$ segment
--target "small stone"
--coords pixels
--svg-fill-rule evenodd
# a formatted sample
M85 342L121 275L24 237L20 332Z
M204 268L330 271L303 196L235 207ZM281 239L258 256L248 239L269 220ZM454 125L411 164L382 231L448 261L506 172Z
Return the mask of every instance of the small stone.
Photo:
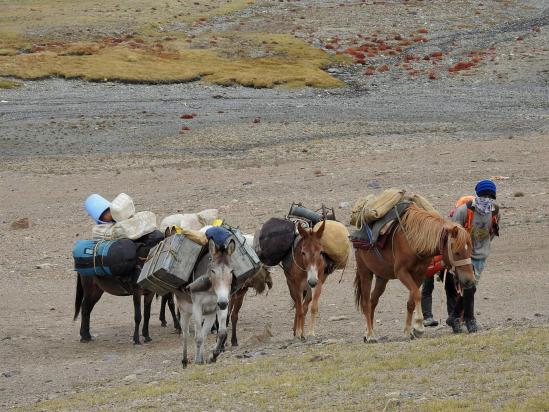
M537 317L541 317L544 316L540 313L534 313L534 316Z
M30 219L27 217L23 218L18 219L12 223L10 227L15 230L24 229L28 229L30 226Z
M514 195L514 197L523 197L525 196L524 193L519 191L520 192L515 192Z
M135 374L132 374L125 376L123 379L124 382L128 382L135 381L137 379L137 375Z
M332 357L333 356L329 355L318 354L309 359L309 362L316 362L321 361L332 358Z
M339 316L333 316L327 319L330 321L336 321L347 320L348 318L347 316L343 315Z
M350 207L350 203L346 201L342 201L344 202L340 202L339 207L339 208L344 209L346 209Z
M381 188L381 187L380 183L376 180L372 180L367 183L367 187L373 189L377 189Z

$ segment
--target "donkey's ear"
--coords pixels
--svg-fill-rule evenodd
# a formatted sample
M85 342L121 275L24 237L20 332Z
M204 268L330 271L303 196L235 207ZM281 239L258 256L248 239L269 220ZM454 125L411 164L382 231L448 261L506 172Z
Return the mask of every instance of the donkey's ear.
M236 246L234 239L231 239L226 247L226 252L228 255L232 255L234 253Z
M316 231L315 233L317 238L319 239L322 238L323 233L325 229L326 221L327 220L324 220Z
M213 239L210 239L208 242L210 256L212 257L218 252L218 248L216 244Z
M456 238L458 236L459 230L459 226L457 225L450 230L450 234L452 238Z
M309 234L309 233L304 227L301 223L297 223L298 232L302 238L306 238Z

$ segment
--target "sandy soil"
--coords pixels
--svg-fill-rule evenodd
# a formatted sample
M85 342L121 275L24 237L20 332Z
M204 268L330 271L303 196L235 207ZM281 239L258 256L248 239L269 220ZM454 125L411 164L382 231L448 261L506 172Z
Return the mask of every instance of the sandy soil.
M539 37L532 36L532 57L501 58L497 68L505 74L500 76L483 67L473 76L443 76L436 82L388 73L373 80L362 75L362 68L339 68L334 72L351 86L338 90L258 90L216 87L200 84L149 86L53 80L26 83L24 89L0 91L0 244L0 273L3 283L0 302L0 407L21 406L98 385L115 386L124 381L153 381L180 371L180 341L170 328L161 328L157 319L159 303L153 304L152 343L139 346L132 345L133 310L130 298L104 296L92 314L92 332L98 339L90 344L79 343L79 322L73 322L75 280L70 253L74 240L89 237L91 223L81 205L88 193L97 192L111 198L122 191L132 196L139 210L151 210L159 216L216 207L229 222L252 234L268 217L285 215L290 203L297 200L310 207L335 206L337 217L347 224L350 211L347 205L374 188L402 187L427 196L442 213L448 211L457 197L471 192L477 179L494 176L498 184L498 199L503 215L501 238L497 239L477 293L478 319L484 330L509 325L545 325L549 322L547 232L549 228L549 135L546 55L537 43L547 36L547 16L536 2L514 2L521 24L513 25L513 8L499 14L497 23L511 21L497 35L512 36L497 43L506 57L513 53L515 30L529 32L534 24L542 27ZM266 350L279 351L291 341L292 305L281 270L274 271L274 289L266 296L248 296L241 313L239 348L222 355L229 357ZM362 340L364 325L353 301L354 258L345 272L332 274L322 295L318 329L319 339ZM404 286L391 281L377 311L377 330L384 340L401 340L406 296ZM31 218L31 228L13 231L9 224L21 217ZM470 32L461 54L476 47L475 39L487 40ZM264 9L254 7L233 17L234 23ZM439 307L439 284L435 285L435 316L445 318ZM451 333L447 327L428 330L425 337ZM194 120L181 120L181 114L196 113ZM285 16L283 9L272 8L272 15ZM345 9L331 8L328 13L346 13ZM265 327L275 336L265 338ZM326 32L316 38L337 34Z
M318 147L318 158L254 167L212 162L210 169L162 167L116 171L92 170L97 161L92 155L87 159L89 170L83 173L60 174L2 171L2 242L4 249L0 263L5 287L1 303L1 349L3 358L1 388L3 406L25 403L73 391L91 384L118 382L126 376L137 374L139 380L156 379L179 369L180 347L178 337L160 326L156 319L159 304L153 306L152 343L136 347L131 344L132 308L131 299L105 296L93 312L92 329L98 340L90 344L79 344L78 322L72 322L75 276L71 269L70 249L75 239L86 237L91 226L82 210L82 200L87 193L98 190L109 197L121 191L132 193L139 209L153 211L162 216L181 210L190 211L205 207L219 207L228 221L252 233L267 217L283 215L291 201L302 201L313 207L323 203L336 206L369 191L368 182L377 181L382 187L401 186L428 196L440 210L448 210L457 196L469 192L475 180L485 176L504 176L510 179L499 181L499 200L504 215L502 237L497 239L478 293L478 318L484 329L516 323L531 325L548 323L547 242L544 234L548 229L547 186L549 147L547 135L479 141L432 143L426 148L423 141L379 154L354 152L349 148L331 148L330 160ZM261 335L268 323L275 342L287 342L291 337L291 303L281 270L274 272L275 286L268 296L248 297L242 310L239 353L258 349L256 335ZM338 338L361 340L364 323L353 305L352 283L354 264L352 260L340 283L340 272L331 276L323 294L318 331L321 339ZM405 307L405 288L396 281L390 283L378 311L378 332L387 339L400 339ZM27 230L11 230L8 223L23 215L30 217L33 226ZM349 209L337 209L337 215L344 222L348 220ZM427 336L450 333L448 328L427 331ZM438 308L438 284L435 299L436 316L444 316ZM330 321L330 317L342 317L340 321ZM332 145L325 141L324 151ZM514 197L520 191L524 196Z

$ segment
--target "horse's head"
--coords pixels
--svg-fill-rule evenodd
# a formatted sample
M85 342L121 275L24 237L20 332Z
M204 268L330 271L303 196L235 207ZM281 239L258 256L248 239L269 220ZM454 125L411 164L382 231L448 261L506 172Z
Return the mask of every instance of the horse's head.
M319 274L324 272L323 248L320 240L324 231L325 225L325 220L319 227L317 231L304 228L300 223L298 226L298 231L302 239L300 243L300 248L295 252L300 254L302 263L302 270L306 271L307 275L307 281L310 287L315 287L318 282Z
M469 234L462 226L455 224L447 229L447 234L442 251L444 261L448 267L455 268L455 271L461 284L466 288L472 287L475 283L475 277L473 268L471 263L472 247L471 239Z

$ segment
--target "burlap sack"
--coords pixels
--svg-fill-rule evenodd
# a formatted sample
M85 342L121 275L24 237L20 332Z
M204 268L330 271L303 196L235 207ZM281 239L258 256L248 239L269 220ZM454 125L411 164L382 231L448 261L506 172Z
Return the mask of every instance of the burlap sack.
M365 205L373 200L375 196L371 194L364 197L359 198L355 203L351 211L350 224L361 228L362 223L362 219L361 215Z
M425 210L429 212L438 212L426 198L420 195L416 194L411 194L413 195L406 195L404 199L409 200L414 203L420 208Z
M181 228L181 233L191 240L196 243L204 246L208 244L208 240L207 237L204 232L188 229Z
M336 264L336 268L340 269L346 266L350 250L349 237L349 233L346 227L342 223L335 221L327 220L325 226L321 241L324 251ZM316 231L322 223L321 221L314 226L313 230Z

